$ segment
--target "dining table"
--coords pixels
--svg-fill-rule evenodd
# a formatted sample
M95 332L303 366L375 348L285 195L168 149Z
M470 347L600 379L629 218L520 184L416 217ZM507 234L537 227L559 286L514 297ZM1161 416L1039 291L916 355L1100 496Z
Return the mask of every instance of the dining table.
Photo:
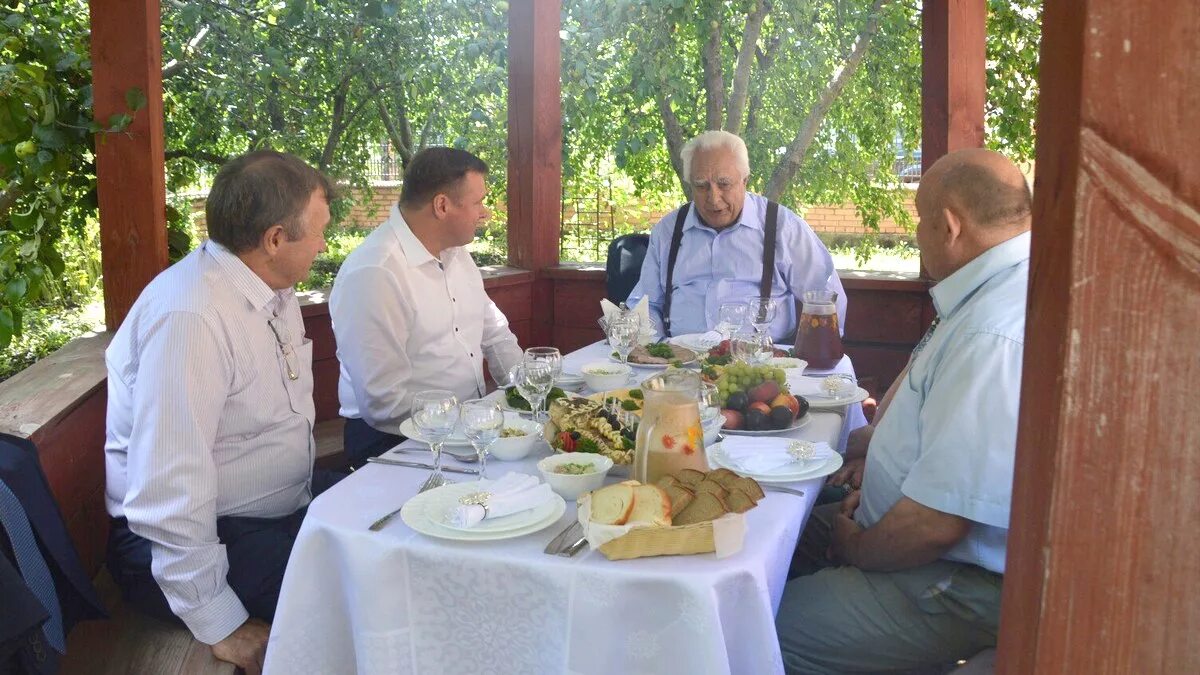
M368 526L413 497L430 471L373 462L354 472L311 502L289 559L270 636L265 665L266 673L410 673L414 674L533 673L605 674L612 673L782 673L783 667L774 623L794 548L825 479L815 478L784 485L803 494L768 490L757 506L744 514L746 527L742 549L720 560L714 553L612 560L586 546L572 558L544 553L547 543L576 520L575 502L567 501L564 513L541 530L496 541L461 541L422 535L397 517L376 532ZM858 403L841 409L811 410L809 423L784 435L843 448L848 431L866 422ZM531 455L516 461L488 460L489 478L517 472L538 476L537 462L554 451L540 440ZM608 357L608 346L600 342L562 356L563 372L577 372L583 364ZM409 438L382 457L430 462L429 446ZM478 466L444 456L444 466L469 470ZM607 482L626 480L629 473L613 468ZM467 474L446 474L455 482L476 480ZM849 358L835 370L853 374ZM656 372L639 368L636 375L646 377Z

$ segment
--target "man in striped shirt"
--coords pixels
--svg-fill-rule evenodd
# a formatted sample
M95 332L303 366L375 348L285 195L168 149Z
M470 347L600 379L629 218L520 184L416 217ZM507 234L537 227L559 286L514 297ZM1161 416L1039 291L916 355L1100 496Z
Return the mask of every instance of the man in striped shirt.
M128 602L157 617L184 622L198 640L212 645L213 655L253 673L260 671L286 561L308 503L332 477L314 474L312 346L305 333L293 285L307 276L313 259L322 251L333 189L326 178L294 156L260 150L230 161L217 174L205 208L210 240L158 276L144 289L107 349L108 391L106 458L106 503L113 520L107 565Z

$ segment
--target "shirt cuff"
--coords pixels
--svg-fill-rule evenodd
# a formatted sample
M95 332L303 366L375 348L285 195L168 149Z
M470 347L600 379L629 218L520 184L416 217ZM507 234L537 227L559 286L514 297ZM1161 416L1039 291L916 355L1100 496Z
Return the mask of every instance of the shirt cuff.
M236 594L229 586L225 586L210 602L179 616L198 641L211 645L215 644L226 638L249 618L249 614Z

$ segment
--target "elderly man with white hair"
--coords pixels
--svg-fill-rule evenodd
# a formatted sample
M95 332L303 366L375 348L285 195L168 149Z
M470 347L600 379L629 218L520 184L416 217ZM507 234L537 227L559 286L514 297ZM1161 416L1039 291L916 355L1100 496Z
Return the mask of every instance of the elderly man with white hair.
M758 297L771 297L778 301L778 312L769 330L776 340L786 340L796 333L798 302L808 290L836 291L838 313L844 320L846 308L845 294L829 252L805 221L792 211L746 189L750 172L746 145L740 137L725 131L707 131L687 142L681 152L685 182L690 184L694 200L665 216L653 227L639 282L628 298L630 306L646 297L657 329L665 336L707 332L718 324L720 306L727 302L739 302Z

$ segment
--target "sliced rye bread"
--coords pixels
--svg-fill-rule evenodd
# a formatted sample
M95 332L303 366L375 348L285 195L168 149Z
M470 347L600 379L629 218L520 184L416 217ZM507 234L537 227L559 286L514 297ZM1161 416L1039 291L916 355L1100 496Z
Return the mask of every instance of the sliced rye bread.
M677 479L684 484L688 486L694 486L705 478L706 474L702 472L692 469L681 469L676 475Z
M698 493L705 492L711 493L720 498L724 499L728 494L728 490L715 481L709 480L703 480L691 487Z
M625 524L640 523L646 523L656 526L666 527L672 525L672 502L666 491L655 485L639 485L634 488L634 505Z
M634 506L635 499L633 486L623 483L607 486L593 492L591 497L590 518L592 522L610 525L622 525L626 523Z
M660 478L655 484L665 489L672 486L677 486L686 487L686 484L679 480L676 476L668 474Z
M732 512L739 513L743 513L755 507L756 501L740 489L735 488L729 491L729 495L724 499Z
M706 480L711 480L718 483L727 489L731 489L733 485L741 476L728 469L724 468L719 468L709 472L706 477Z
M677 515L673 520L673 524L679 526L709 521L719 518L729 512L729 508L722 499L711 493L697 493L692 503Z
M671 501L671 516L672 520L694 500L696 495L693 491L682 485L671 485L664 488L668 495Z
M740 477L736 484L736 488L740 489L757 502L765 497L765 493L757 481L748 477Z

